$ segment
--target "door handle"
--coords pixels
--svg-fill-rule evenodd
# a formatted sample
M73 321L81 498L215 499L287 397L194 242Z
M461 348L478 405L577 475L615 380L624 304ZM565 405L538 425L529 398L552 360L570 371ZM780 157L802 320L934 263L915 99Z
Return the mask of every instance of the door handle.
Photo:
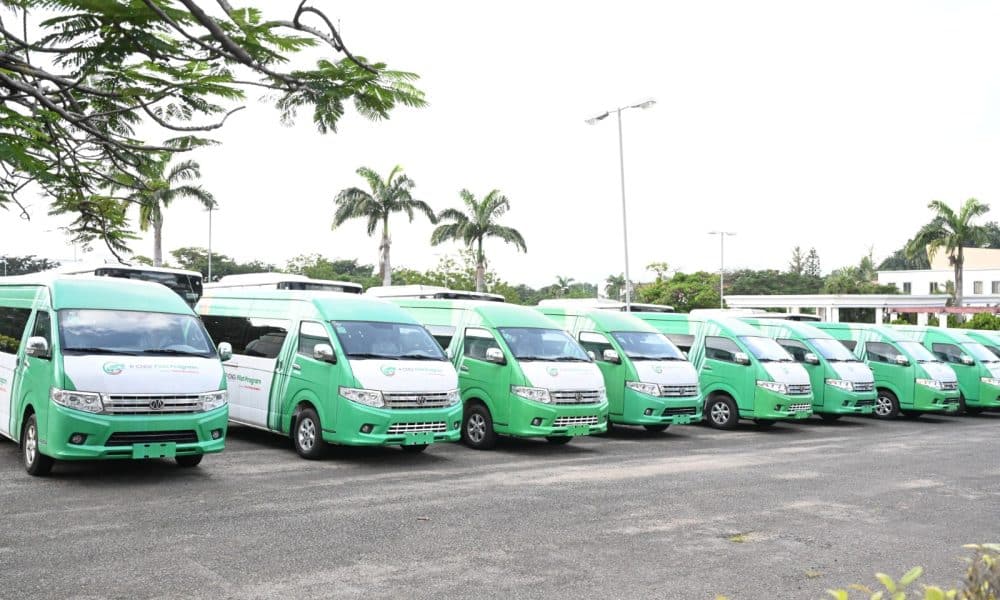
M703 369L705 371L711 371L714 369L710 366L704 366Z
M302 369L300 365L296 363L292 365L292 370L295 371L301 371Z
M461 365L463 366L460 366L460 370L464 372L468 372L469 371L469 367L465 365Z

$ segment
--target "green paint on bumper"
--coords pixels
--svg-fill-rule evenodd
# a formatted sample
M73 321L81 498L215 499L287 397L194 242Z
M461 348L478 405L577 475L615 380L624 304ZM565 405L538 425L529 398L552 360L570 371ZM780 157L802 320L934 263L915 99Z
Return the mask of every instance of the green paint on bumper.
M744 418L764 420L798 420L807 419L813 415L813 394L807 394L790 396L757 387L752 411L740 410L740 417ZM797 407L793 411L792 406Z
M908 407L904 405L900 407L905 410L912 410L920 412L957 412L960 393L958 390L950 391L935 390L935 389L920 385L915 385L915 390L912 405Z
M618 423L628 425L676 425L693 424L701 422L703 418L703 400L701 396L677 398L654 397L626 388L623 399L624 410L622 415L609 414L609 420L613 423Z
M448 407L420 409L384 409L365 406L338 397L337 417L331 428L324 423L322 435L324 441L335 444L355 446L412 445L431 444L441 442L455 442L460 439L463 408L461 403ZM361 429L370 425L370 432L364 434Z
M823 391L822 397L814 398L813 410L817 413L849 415L870 415L874 412L874 408L877 392L851 392L826 385ZM861 402L861 407L857 404Z
M606 401L596 404L570 405L551 405L527 400L511 395L509 397L510 409L508 423L503 425L495 423L495 432L507 435L521 437L558 436L574 436L598 434L607 431L608 405ZM531 425L534 419L539 419L539 425Z

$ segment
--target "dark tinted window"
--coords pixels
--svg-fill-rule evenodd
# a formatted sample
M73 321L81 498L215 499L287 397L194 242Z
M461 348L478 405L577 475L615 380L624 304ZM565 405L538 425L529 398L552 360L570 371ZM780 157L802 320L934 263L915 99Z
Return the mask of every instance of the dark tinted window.
M314 347L319 344L324 344L331 345L329 336L323 324L316 322L303 321L300 326L297 352L308 357L313 357L314 351Z
M849 350L853 352L856 348L857 342L853 340L837 340L844 346Z
M267 358L276 358L284 342L288 329L288 322L284 320L237 317L203 316L202 319L210 335L215 343L227 342L231 344L234 354Z
M31 309L18 308L0 307L0 352L15 354L18 352L24 332L31 314Z
M866 345L867 359L871 361L885 363L895 363L895 358L899 353L894 347L889 344L880 342L868 342Z
M706 340L705 358L731 362L735 362L735 354L741 351L735 342L727 338L719 337L707 337Z
M168 287L192 305L199 300L202 294L202 277L164 272L123 269L108 267L103 267L94 270L95 275L155 282Z
M426 325L425 327L443 349L447 349L450 345L456 329L454 326L438 325Z
M932 346L932 351L935 356L941 360L946 362L958 364L963 364L961 358L964 353L957 345L946 343L934 343Z
M500 349L498 343L489 331L483 329L473 328L466 329L464 344L464 353L466 357L482 360L486 360L486 353L489 348L495 348Z
M792 356L796 362L805 362L805 355L811 351L802 343L798 341L789 339L777 339L778 344Z
M597 360L603 361L603 354L604 350L613 350L613 347L604 335L596 332L581 332L579 336L580 345L588 352L592 352Z
M41 311L37 313L32 334L32 337L41 337L45 339L50 349L52 347L51 324L49 312Z
M694 341L694 336L685 334L666 334L667 337L679 348L686 353L690 352L690 349Z

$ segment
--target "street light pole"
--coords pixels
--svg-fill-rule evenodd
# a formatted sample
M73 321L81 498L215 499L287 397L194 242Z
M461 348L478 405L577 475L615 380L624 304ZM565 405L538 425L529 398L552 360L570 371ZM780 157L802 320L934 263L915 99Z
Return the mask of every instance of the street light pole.
M208 254L207 277L209 284L212 280L212 218L213 206L209 206L208 209L209 214L208 225Z
M639 104L620 107L611 110L587 120L587 124L594 124L607 117L614 111L617 117L619 147L620 177L622 208L623 241L624 247L625 304L626 311L631 311L631 285L629 265L627 222L624 163L622 119L623 110L634 108L647 109L655 104L655 100L648 100Z
M724 308L724 240L726 236L734 236L736 232L720 231L711 231L708 235L719 235L720 241L720 308Z

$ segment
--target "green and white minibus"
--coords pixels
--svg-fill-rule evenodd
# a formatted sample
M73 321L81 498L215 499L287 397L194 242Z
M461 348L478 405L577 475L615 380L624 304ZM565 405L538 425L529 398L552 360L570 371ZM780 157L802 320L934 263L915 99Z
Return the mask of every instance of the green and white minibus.
M698 370L701 390L705 400L704 409L705 419L711 426L722 429L733 429L741 418L752 419L762 427L771 426L775 421L805 419L812 415L813 396L808 373L781 346L747 323L733 318L699 318L684 314L656 313L634 313L637 317L654 326L683 349L687 346L690 360Z
M549 303L537 309L577 338L580 344L596 362L603 376L609 404L609 424L638 425L652 431L663 431L672 424L684 425L702 421L702 400L698 384L698 373L684 355L665 335L632 314L603 309L581 310L574 303L562 308L555 303Z
M743 319L777 342L804 368L809 375L813 393L813 411L826 421L834 421L845 415L871 415L874 409L876 396L873 373L870 368L829 334L806 323L773 319L744 318Z
M226 358L226 348L216 349L198 318L178 295L160 284L103 277L30 275L0 279L0 435L19 442L25 468L32 475L48 474L56 460L174 458L181 467L197 466L204 454L223 451L228 415L226 383L219 357Z
M497 434L521 437L544 437L553 443L567 443L572 437L606 432L608 405L602 373L576 341L549 318L528 307L486 301L399 299L393 300L427 327L450 356L457 368L464 407L462 437L466 444L475 449L489 449L495 445Z
M891 327L851 323L834 323L825 322L812 324L817 328L827 332L843 344L871 368L875 379L877 395L874 416L881 419L895 418L901 413L912 417L925 412L952 413L958 410L959 394L957 378L954 371L919 343L909 339Z
M361 446L400 445L405 451L420 452L433 443L459 440L462 411L455 370L428 331L404 311L386 301L360 295L328 292L233 289L208 289L196 308L213 339L232 345L232 359L224 366L229 383L232 422L290 436L296 451L305 459L321 458L328 444Z
M959 412L975 414L983 410L1000 408L1000 359L984 345L973 338L962 330L936 327L902 326L893 326L894 330L898 331L904 336L920 343L954 371L959 383Z

